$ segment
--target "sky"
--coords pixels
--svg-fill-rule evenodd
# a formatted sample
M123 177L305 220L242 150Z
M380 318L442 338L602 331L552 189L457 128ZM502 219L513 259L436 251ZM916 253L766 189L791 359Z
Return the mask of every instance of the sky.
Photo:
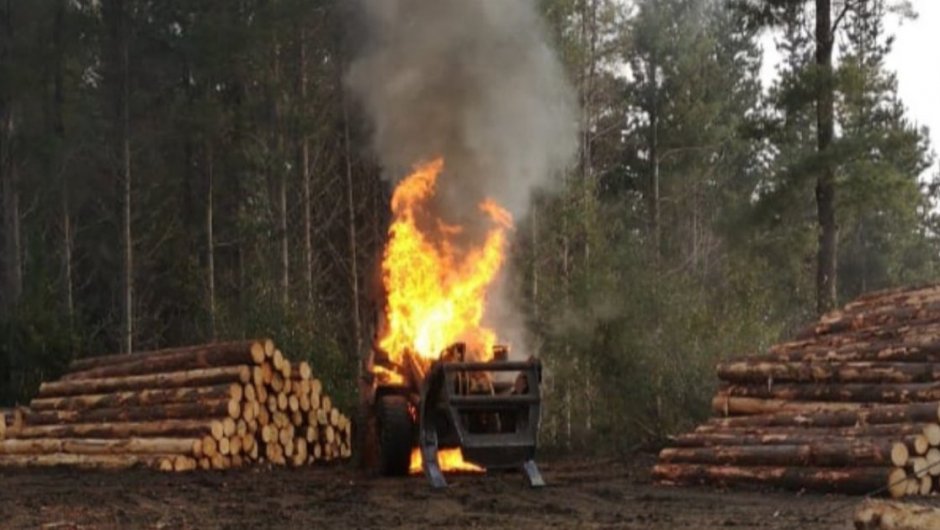
M897 74L899 95L907 107L909 118L919 125L924 125L930 128L932 149L940 156L940 0L909 0L918 15L917 19L899 21L897 17L891 17L886 28L896 38L892 52L887 59L887 67ZM772 34L763 39L765 58L762 75L766 85L774 78L779 56L774 47ZM940 164L936 162L928 173L937 172Z

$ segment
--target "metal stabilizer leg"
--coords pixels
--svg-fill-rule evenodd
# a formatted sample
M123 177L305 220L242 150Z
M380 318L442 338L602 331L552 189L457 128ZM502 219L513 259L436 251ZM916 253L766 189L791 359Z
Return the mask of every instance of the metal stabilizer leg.
M531 487L536 488L540 488L546 485L534 460L528 460L523 463L522 467Z
M436 489L447 488L447 482L439 465L437 441L436 433L426 431L422 433L421 440L421 452L424 472L429 481L431 486Z

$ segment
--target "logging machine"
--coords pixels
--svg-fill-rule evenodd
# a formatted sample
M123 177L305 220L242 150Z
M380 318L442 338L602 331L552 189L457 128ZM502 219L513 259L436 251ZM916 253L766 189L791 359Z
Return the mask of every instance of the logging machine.
M437 360L429 361L410 351L405 351L397 364L377 347L372 347L367 364L367 396L375 427L370 430L380 472L388 477L408 475L413 451L420 450L423 471L433 488L444 488L447 484L438 458L439 450L460 448L464 460L486 469L521 469L532 487L542 487L544 482L534 461L540 417L541 363L533 358L527 361L509 361L507 347L495 346L491 360L483 362L471 361L464 343L456 343L443 351Z

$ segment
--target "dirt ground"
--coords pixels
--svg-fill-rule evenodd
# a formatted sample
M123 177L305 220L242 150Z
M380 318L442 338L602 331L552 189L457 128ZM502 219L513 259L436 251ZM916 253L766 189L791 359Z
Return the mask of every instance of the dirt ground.
M648 474L651 456L639 456L629 461L560 459L540 463L548 486L540 490L527 489L520 474L463 475L451 477L447 491L431 491L421 476L404 479L373 478L347 467L233 471L221 473L162 474L143 470L120 472L82 472L66 470L0 471L0 528L383 528L474 527L499 528L595 528L668 529L691 528L849 529L858 498L765 491L722 491L706 488L664 488L651 485Z

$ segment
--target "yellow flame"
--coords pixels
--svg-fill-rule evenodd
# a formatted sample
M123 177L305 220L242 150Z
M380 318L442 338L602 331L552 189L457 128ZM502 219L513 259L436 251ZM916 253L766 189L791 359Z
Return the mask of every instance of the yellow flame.
M447 347L461 340L481 361L490 358L497 334L482 325L486 293L504 263L508 229L512 228L512 215L490 198L478 205L481 213L492 224L480 245L461 245L454 239L464 231L462 227L449 224L438 217L433 217L433 233L427 233L427 218L423 218L426 232L419 227L419 216L429 216L428 203L434 197L437 179L444 166L442 158L420 165L396 187L391 202L393 218L382 262L383 281L387 296L386 318L388 324L378 345L395 361L400 361L404 351L410 350L427 359L434 359Z
M481 473L485 471L482 467L467 461L463 459L462 451L458 448L440 449L438 452L438 459L441 469L445 471L453 471L473 473ZM411 455L409 470L409 474L418 474L422 472L422 458L419 449L415 448Z

